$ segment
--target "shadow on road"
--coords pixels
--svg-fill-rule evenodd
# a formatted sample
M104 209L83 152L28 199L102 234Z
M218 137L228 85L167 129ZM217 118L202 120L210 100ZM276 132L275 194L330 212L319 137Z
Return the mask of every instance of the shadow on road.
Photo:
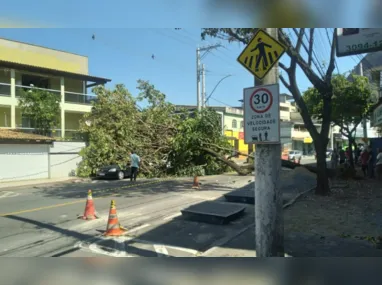
M75 239L78 241L85 241L90 240L94 243L96 242L105 241L100 236L96 236L82 233L58 227L52 224L45 223L19 216L10 215L3 218L5 218L21 222L30 224L36 226L36 229L43 229L51 231L60 235L57 239L65 237L70 237ZM44 246L44 244L52 241L50 240L47 241L41 240L40 241L31 243L15 249L12 249L0 254L0 256L4 255L15 254L24 250L38 246ZM128 246L133 248L137 255L144 256L151 256L155 254L155 252L139 248L137 248L132 245L128 244ZM80 250L79 248L73 248L75 249L65 250L59 253L52 254L51 257L57 257L62 256L66 254ZM113 241L113 248L109 249L113 250L115 245L119 246L118 245L118 241ZM51 253L57 252L57 249L51 251ZM48 255L49 253L44 253L44 255Z
M46 197L50 197L62 199L85 198L87 197L87 191L92 189L93 197L101 197L111 195L115 197L121 197L125 198L134 197L139 197L147 195L153 196L154 195L175 192L188 192L195 191L192 187L192 179L187 180L157 181L144 182L146 181L131 183L130 181L122 184L110 185L106 184L101 186L99 184L92 187L74 184L57 187L53 187L39 188L38 193ZM235 185L229 186L222 186L217 183L209 182L204 184L203 185L203 189L212 189L215 191L221 191L226 192L234 189Z

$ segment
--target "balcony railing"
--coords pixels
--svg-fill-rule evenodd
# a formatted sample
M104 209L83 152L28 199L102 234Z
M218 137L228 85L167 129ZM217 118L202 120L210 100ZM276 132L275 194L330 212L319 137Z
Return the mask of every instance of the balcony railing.
M11 84L4 83L0 83L0 96L9 96L7 97L11 96Z
M67 92L66 90L65 95L65 101L66 103L85 104L89 104L96 99L96 96L92 95L84 94L83 93Z
M61 94L60 90L48 89L35 87L19 85L16 85L16 94L15 92L16 97L20 97L24 92L29 92L27 91L33 90L35 89L44 91L52 93L56 95L59 99L60 101Z
M92 101L96 100L96 96L87 94L66 91L65 94L65 102L67 103L82 104L90 105ZM59 90L34 87L21 85L16 85L15 88L15 93L16 97L21 97L22 93L27 92L34 89L46 91L55 94L59 99L61 102L61 91ZM0 83L0 96L7 96L7 97L11 96L11 84L4 83Z

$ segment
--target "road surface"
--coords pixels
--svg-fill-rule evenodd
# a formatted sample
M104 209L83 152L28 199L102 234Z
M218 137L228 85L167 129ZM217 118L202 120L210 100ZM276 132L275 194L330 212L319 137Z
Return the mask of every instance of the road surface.
M74 256L82 257L93 256L119 256L132 257L136 256L153 257L161 256L192 257L197 256L218 242L241 230L253 222L253 206L243 218L227 226L208 225L185 221L180 217L180 210L194 204L210 200L221 200L223 194L248 184L253 177L240 177L234 174L205 177L201 178L201 190L192 190L192 179L154 180L143 180L133 183L127 180L121 181L97 181L93 183L64 183L46 186L12 188L0 190L0 257ZM103 238L102 233L106 228L111 199L115 199L119 221L128 231L126 236L118 238ZM85 221L77 218L83 214L88 189L92 190L96 210L100 218L92 221ZM283 183L288 194L292 195L296 191L291 181ZM313 178L307 184L315 183Z

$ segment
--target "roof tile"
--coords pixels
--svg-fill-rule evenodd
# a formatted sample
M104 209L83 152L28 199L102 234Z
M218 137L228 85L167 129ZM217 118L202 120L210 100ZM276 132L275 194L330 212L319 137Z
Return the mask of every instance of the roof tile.
M35 134L25 133L17 130L11 129L0 129L0 140L32 140L37 141L41 140L48 141L54 141L54 139L50 137L46 136L39 135Z

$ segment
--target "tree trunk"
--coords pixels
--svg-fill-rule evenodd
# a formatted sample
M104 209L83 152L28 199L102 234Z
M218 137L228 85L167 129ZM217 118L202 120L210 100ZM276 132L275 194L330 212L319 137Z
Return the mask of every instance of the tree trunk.
M207 148L202 148L203 150L213 156L233 169L240 175L245 176L252 173L255 170L254 163L243 166L240 166L236 164L236 163L225 158L218 153L211 149ZM318 168L314 166L304 165L297 164L288 160L281 160L281 165L286 168L293 169L297 167L303 167L307 169L309 171L313 173L318 174L319 170ZM333 171L330 169L326 169L326 173L327 177L332 177L335 175L335 171ZM244 153L238 152L240 155L249 156L249 155ZM324 150L324 155L326 155L326 153Z
M353 148L352 150L353 144L353 140L351 136L351 134L348 138L349 148L349 159L350 167L353 169L355 169L355 166L353 156Z
M216 158L222 162L226 164L236 171L239 175L245 176L251 173L253 171L249 168L244 168L236 164L236 163L225 158L218 153L208 148L204 148L203 146L202 150L203 150Z
M315 143L315 145L317 156L317 186L315 192L316 195L326 196L330 194L329 179L329 174L327 169L326 154L326 144Z

